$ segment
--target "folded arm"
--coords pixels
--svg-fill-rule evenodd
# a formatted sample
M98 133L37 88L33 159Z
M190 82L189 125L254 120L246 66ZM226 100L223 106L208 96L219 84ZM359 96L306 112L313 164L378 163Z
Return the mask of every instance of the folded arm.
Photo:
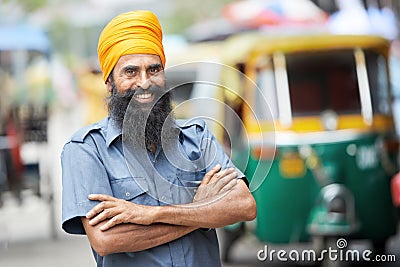
M82 222L90 243L92 247L101 257L112 253L127 252L134 252L144 250L164 244L179 238L197 229L195 227L181 226L157 223L150 225L126 224L120 224L106 231L100 230L100 227L108 221L104 221L94 226L89 224L89 219L82 217Z
M249 221L255 219L256 213L255 202L246 185L243 180L238 179L236 185L230 190L222 195L204 199L200 201L184 205L168 206L158 207L153 220L158 223L166 223L178 225L205 228L216 228L228 225L241 221Z
M117 225L125 223L129 223L145 225L150 225L156 223L162 223L199 228L215 228L220 227L241 221L248 221L254 219L256 215L256 205L254 199L243 180L236 178L237 174L233 169L224 170L217 173L219 166L209 172L204 178L195 196L195 201L189 204L165 206L146 206L133 203L110 196L97 194L88 196L93 200L102 201L87 214L87 218L90 219L89 224L94 226L103 221L108 220L106 224L102 225L99 229L105 231Z

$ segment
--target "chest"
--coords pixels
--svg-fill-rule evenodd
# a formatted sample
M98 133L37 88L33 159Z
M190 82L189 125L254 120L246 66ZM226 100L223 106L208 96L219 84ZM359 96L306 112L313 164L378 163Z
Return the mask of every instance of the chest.
M147 205L159 205L182 204L192 202L196 190L205 174L205 170L203 170L197 165L201 165L187 155L177 151L175 152L181 156L176 157L162 150L153 154L147 151L135 151L135 153L131 153L123 149L121 145L116 144L108 149L107 153L103 155L103 162L107 172L110 185L115 197L120 198L140 204ZM183 156L185 158L178 158Z

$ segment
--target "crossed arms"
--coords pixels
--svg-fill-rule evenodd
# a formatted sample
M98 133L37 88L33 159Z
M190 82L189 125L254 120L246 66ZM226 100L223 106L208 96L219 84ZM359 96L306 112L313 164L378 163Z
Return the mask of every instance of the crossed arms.
M221 166L217 165L205 175L196 193L193 202L189 204L165 206L144 206L106 195L96 194L88 196L90 199L100 201L86 216L81 218L90 243L94 250L101 256L113 253L124 252L133 252L148 249L177 239L199 228L215 228L220 227L241 221L253 220L256 215L256 205L254 199L243 180L237 178L237 174L232 168L221 170Z

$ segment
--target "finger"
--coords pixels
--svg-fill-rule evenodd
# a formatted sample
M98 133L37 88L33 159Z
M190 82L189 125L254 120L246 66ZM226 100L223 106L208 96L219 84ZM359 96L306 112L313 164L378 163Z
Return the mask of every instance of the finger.
M93 226L103 221L116 215L118 213L111 209L107 209L105 210L96 216L92 218L89 222L89 224Z
M238 184L239 180L235 178L235 179L230 180L229 183L228 183L221 189L219 193L222 194L224 194L231 190Z
M90 219L92 218L104 210L103 205L104 207L103 203L101 203L99 204L94 207L88 212L87 211L86 218Z
M102 231L105 231L109 229L118 224L118 222L117 217L114 217L112 218L106 223L100 227L101 232Z
M94 207L86 214L86 218L90 219L100 213L104 211L105 209L110 208L115 206L114 202L106 201L98 204Z
M235 168L227 168L229 169L225 169L217 173L211 177L209 184L210 183L214 183L216 182L222 178L236 171Z
M219 192L229 183L237 177L237 172L233 172L217 181L215 187L215 191L216 189L218 193Z
M219 164L218 164L215 166L208 172L206 174L203 178L203 179L199 186L206 185L209 183L211 178L220 170L222 166Z
M117 200L117 199L111 196L103 194L89 194L88 197L90 200L99 201L113 201Z

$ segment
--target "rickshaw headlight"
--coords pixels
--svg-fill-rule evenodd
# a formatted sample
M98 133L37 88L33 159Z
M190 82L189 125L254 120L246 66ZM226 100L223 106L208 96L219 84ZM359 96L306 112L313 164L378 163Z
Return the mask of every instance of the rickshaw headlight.
M329 204L328 205L328 211L330 212L341 213L345 214L346 212L346 203L345 199L339 196L337 196L330 200Z

